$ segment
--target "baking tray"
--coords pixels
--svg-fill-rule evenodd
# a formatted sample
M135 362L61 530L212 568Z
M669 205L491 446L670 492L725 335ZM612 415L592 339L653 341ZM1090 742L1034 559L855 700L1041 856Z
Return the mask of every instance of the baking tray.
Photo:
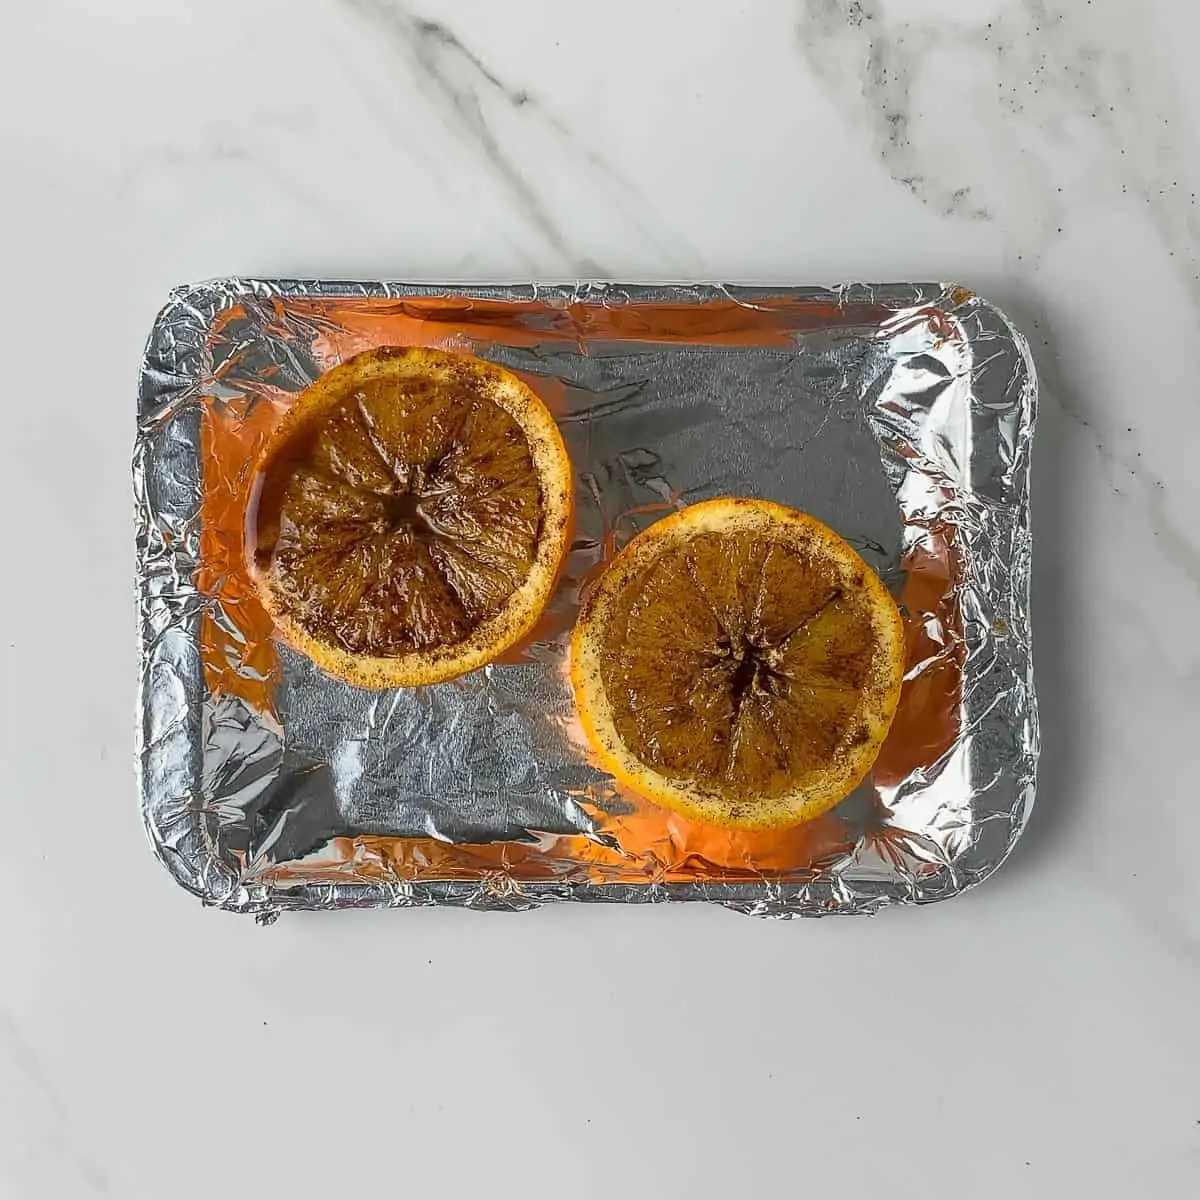
M705 900L750 913L781 916L873 912L890 903L940 901L979 883L1003 862L1033 805L1038 743L1029 625L1029 459L1038 387L1027 343L1000 311L962 287L933 284L848 285L834 289L582 284L478 286L237 279L179 287L154 322L141 368L134 467L140 642L139 791L151 845L178 882L206 903L271 919L285 909L444 904L517 910L551 900L622 901ZM472 352L519 372L556 413L577 470L577 529L567 569L537 640L520 655L444 685L379 693L343 685L276 640L245 574L243 528L253 455L297 393L332 364L378 344L424 344ZM898 716L872 776L829 814L789 831L749 834L703 828L623 793L590 762L576 724L563 662L580 589L636 531L676 506L717 494L759 495L812 512L847 537L893 588L905 616L908 665Z

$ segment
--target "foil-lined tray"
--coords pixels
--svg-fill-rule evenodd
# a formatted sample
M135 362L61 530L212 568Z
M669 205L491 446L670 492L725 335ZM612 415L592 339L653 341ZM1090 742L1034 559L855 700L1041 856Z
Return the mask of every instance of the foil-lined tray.
M141 662L138 756L142 813L154 849L178 882L207 903L269 919L286 909L439 904L518 909L552 900L623 901L702 900L765 916L871 913L892 902L932 903L984 880L1010 853L1033 805L1038 743L1029 625L1030 533L1027 478L1038 388L1027 343L998 309L960 287L908 284L830 289L590 284L480 287L227 279L176 289L154 323L141 370L134 465ZM372 693L335 681L276 639L246 575L243 536L253 457L297 393L326 369L364 348L415 343L471 352L517 371L556 413L577 470L577 526L567 570L537 638L521 655L443 685ZM906 621L908 668L897 719L871 777L828 815L783 833L741 833L702 827L627 795L589 762L565 677L566 648L581 589L632 534L676 506L719 494L762 496L811 512L848 538L894 589Z

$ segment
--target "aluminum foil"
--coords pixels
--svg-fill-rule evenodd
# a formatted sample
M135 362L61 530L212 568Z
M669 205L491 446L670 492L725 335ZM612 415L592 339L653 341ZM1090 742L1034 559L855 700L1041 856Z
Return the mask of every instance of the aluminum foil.
M997 309L958 286L902 285L780 289L595 284L479 287L228 279L176 289L153 326L141 371L134 464L141 664L138 757L142 813L154 849L178 882L208 903L270 919L284 909L439 904L518 909L551 900L704 900L760 915L871 913L892 902L937 902L982 881L1008 856L1032 807L1039 740L1030 648L1028 475L1037 386L1027 343ZM275 640L243 572L242 517L252 454L298 391L337 361L376 344L425 344L468 350L520 372L556 412L577 469L577 529L567 571L536 642L520 656L443 685L378 693L339 683ZM872 777L827 816L781 834L743 834L704 829L624 794L590 762L578 732L563 663L580 589L629 537L672 507L717 494L761 495L814 513L849 539L894 588L907 623L908 669L898 717Z

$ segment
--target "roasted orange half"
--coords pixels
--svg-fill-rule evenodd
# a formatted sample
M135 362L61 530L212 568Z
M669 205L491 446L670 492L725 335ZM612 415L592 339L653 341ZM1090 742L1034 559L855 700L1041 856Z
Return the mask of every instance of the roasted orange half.
M898 607L879 577L842 538L813 517L769 501L727 498L695 504L649 527L620 551L584 601L572 640L571 677L583 729L602 767L633 792L691 819L712 825L751 830L792 826L825 812L855 788L873 764L896 711L904 670L904 638Z
M465 355L421 348L382 348L363 353L326 373L300 395L262 451L247 523L248 562L262 601L282 638L336 677L372 689L445 681L486 664L529 634L551 595L568 547L572 509L572 472L564 444L552 414L523 381L499 366Z

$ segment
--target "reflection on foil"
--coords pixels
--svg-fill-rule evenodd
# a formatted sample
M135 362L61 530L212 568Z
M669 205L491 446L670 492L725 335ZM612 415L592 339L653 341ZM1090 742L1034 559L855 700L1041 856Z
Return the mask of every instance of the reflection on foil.
M154 847L179 882L211 904L270 917L283 909L441 903L517 910L551 899L642 901L693 898L765 915L872 912L889 903L942 900L986 878L1008 855L1032 806L1038 741L1030 661L1028 471L1037 387L1027 345L998 310L960 289L926 285L797 289L593 285L483 288L233 280L179 289L155 322L143 363L134 465L142 652L139 760L143 816ZM373 693L333 680L277 641L245 573L242 536L251 460L298 391L334 363L377 344L425 344L470 351L518 371L556 413L577 470L577 526L565 576L531 643L522 652L449 684ZM623 793L587 760L565 675L566 649L581 591L628 538L674 507L717 494L761 495L811 512L848 538L897 593L907 624L908 671L896 723L870 779L829 814L792 830L753 834L701 827Z

